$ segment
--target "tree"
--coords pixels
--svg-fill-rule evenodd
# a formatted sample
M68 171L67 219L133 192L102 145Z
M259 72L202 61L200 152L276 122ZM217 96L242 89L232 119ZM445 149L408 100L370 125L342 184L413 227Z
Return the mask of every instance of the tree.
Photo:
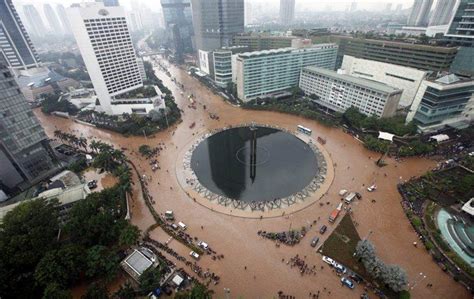
M120 232L119 241L119 245L122 246L126 246L126 247L134 245L136 243L140 236L140 230L135 226L128 223L126 223L126 224L122 229Z
M28 298L35 297L35 285L32 283L34 270L37 264L48 251L52 249L57 245L56 240L59 227L57 210L58 200L50 200L38 199L23 202L6 214L0 227L0 293L2 297L7 298L11 297L22 298Z
M396 292L399 292L407 288L408 283L408 279L406 273L403 269L396 265L389 265L385 267L385 271L382 278L385 284L391 289Z
M83 259L82 257L84 249L82 247L71 244L64 246L58 250L49 251L40 261L36 267L35 274L35 279L38 284L45 286L54 283L61 287L65 287L69 286L74 282L78 280L83 267Z
M360 240L356 246L356 255L360 260L373 258L375 255L375 248L374 246L370 241L366 240Z
M61 286L55 283L52 283L47 285L44 291L42 299L72 299L72 296L69 290L62 289Z
M112 279L116 275L118 268L118 260L117 256L109 251L107 247L99 245L95 245L87 250L86 257L86 276L90 278L99 277L103 277L108 280Z
M117 292L113 294L112 298L115 299L127 299L134 298L136 297L136 293L131 284L127 282L125 285L120 286L120 288Z
M108 291L106 287L103 283L97 282L93 282L88 288L86 292L81 298L84 299L107 299L109 298Z
M139 279L140 287L141 290L146 293L151 291L155 289L157 287L162 276L162 273L159 267L155 268L151 267L149 268L143 272Z
M211 296L211 292L203 285L199 283L195 283L191 291L190 298L197 299L208 299L212 298Z

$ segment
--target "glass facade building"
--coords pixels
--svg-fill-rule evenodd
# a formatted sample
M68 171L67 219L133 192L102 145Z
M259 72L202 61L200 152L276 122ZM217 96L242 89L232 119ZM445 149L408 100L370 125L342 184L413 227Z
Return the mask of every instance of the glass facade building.
M181 63L183 60L183 54L188 53L192 53L194 48L193 43L194 29L193 29L191 5L190 0L161 0L161 4L166 28L168 49L169 47L175 56L176 60Z
M208 51L231 45L233 37L238 34L244 32L244 0L191 0L192 8L193 22L196 46L197 50L201 50Z
M0 166L0 189L13 190L23 183L36 182L40 180L50 173L54 166L55 157L48 143L48 139L39 122L34 115L25 98L21 92L5 60L0 56Z
M32 67L39 67L40 61L35 49L11 0L0 0L0 48L3 55L9 66L9 67L17 69L26 69Z

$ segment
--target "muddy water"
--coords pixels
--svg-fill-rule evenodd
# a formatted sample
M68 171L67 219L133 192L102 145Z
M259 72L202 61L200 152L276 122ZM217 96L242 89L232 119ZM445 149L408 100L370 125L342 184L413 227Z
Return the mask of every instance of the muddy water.
M421 159L408 159L400 163L388 159L387 167L379 168L373 163L380 155L367 151L357 140L337 129L324 127L313 121L278 113L248 111L233 107L209 91L196 80L187 75L184 71L171 66L170 71L177 80L185 85L186 91L182 96L172 81L162 73L157 74L173 92L180 107L184 110L183 123L150 137L125 137L72 122L61 118L45 116L35 111L51 137L56 128L112 143L119 147L127 148L127 154L140 170L152 179L149 185L150 191L156 202L155 209L162 213L166 210L174 210L178 221L186 222L190 234L209 243L214 250L226 257L222 260L214 261L205 256L199 263L203 268L207 268L221 276L221 284L212 287L218 297L224 297L223 287L231 289L231 297L264 298L275 296L279 290L300 298L308 297L309 292L321 291L321 298L358 298L362 291L359 286L354 290L342 287L337 276L326 266L314 276L301 276L296 268L291 269L282 259L286 260L297 254L304 256L310 265L322 266L321 256L309 245L311 238L316 235L320 225L327 224L328 215L340 201L338 194L340 189L359 191L364 197L353 205L354 217L359 224L357 228L362 238L372 231L370 238L375 245L378 253L385 262L398 264L407 270L411 282L415 281L420 272L428 277L411 291L413 298L469 298L467 291L439 269L424 249L411 246L417 238L402 210L396 186L397 182L423 173L435 165L433 161ZM326 148L330 153L335 166L335 179L327 194L322 200L326 205L314 204L303 210L285 217L265 219L246 219L215 213L189 199L180 188L174 171L178 153L182 147L193 140L196 133L228 125L251 121L275 124L293 131L298 123L313 129L313 137L320 136L327 139ZM282 231L304 225L319 219L317 224L302 243L294 247L277 247L270 241L257 237L257 230ZM162 170L152 173L149 164L136 153L141 144L157 145L161 141L167 145L158 158ZM139 186L135 183L132 213L132 221L143 229L154 222L139 196ZM174 240L169 245L184 256L188 256L189 250ZM188 108L187 94L193 93L198 104L196 109ZM366 186L377 183L378 191L371 193L366 192ZM151 234L162 242L166 239L161 230ZM209 119L209 111L220 116L220 121ZM329 231L322 237L323 242L334 227L329 224ZM425 287L428 282L434 286L429 289ZM197 126L188 129L194 121ZM324 286L332 292L323 291Z

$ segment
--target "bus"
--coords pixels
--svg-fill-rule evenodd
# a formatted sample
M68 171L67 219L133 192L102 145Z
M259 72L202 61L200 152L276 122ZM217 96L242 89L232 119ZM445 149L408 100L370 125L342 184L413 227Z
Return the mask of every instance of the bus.
M312 134L312 130L303 126L299 125L297 127L297 131L298 131L307 135L311 135Z

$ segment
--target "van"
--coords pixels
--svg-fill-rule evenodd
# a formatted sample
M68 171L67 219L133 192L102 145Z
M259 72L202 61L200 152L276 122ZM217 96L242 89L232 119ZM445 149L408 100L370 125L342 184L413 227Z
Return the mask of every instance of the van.
M183 230L184 230L188 227L182 222L178 222L178 226Z
M356 197L356 193L352 192L348 194L344 199L346 203L351 203L354 198Z

